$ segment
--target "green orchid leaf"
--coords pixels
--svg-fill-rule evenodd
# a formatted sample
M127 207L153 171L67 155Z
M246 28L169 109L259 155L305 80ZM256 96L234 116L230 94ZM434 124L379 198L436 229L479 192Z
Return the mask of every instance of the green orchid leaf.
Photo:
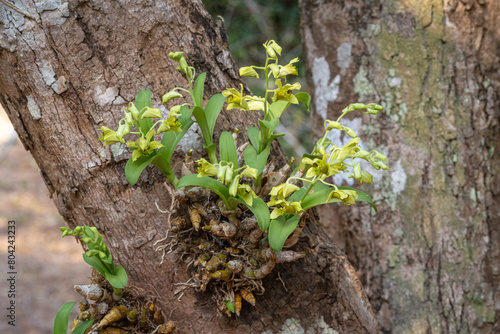
M175 189L180 189L187 186L194 186L207 188L211 190L217 194L225 203L229 207L228 199L230 198L229 192L228 188L218 181L208 176L200 177L196 176L199 174L192 174L184 176L180 179Z
M310 105L311 97L308 93L304 92L300 92L296 94L295 93L295 98L296 96L297 100L304 103L307 109L307 111L310 111Z
M261 153L257 154L257 151L254 146L248 145L250 146L247 146L244 152L244 158L246 165L247 165L258 170L258 174L260 175L265 167L268 158L270 153L270 145L267 146Z
M266 203L259 197L253 198L252 205L248 205L242 197L238 195L236 198L238 202L248 207L252 212L256 218L260 227L263 232L269 227L270 220L270 216L269 209Z
M281 133L276 133L271 136L270 138L270 142L271 142L275 139L281 137L285 135L285 133L283 133L279 132Z
M113 261L112 257L110 253L108 253L106 257L103 259L104 258L100 258L102 262L105 262L103 263L108 264L113 265Z
M87 245L90 251L91 250L98 250L99 252L100 248L99 245L95 243L88 243Z
M301 204L303 209L306 210L312 207L327 203L342 202L341 200L334 198L328 201L329 194L334 189L323 185L317 188L321 188L307 195L303 202ZM363 192L357 189L350 187L342 186L337 188L340 190L352 190L356 192L358 196L354 201L360 201L369 203L377 213L377 209L370 196Z
M208 125L209 130L212 138L216 121L220 113L225 102L225 97L221 94L217 94L213 96L212 96L205 107L205 113Z
M224 303L225 303L227 308L233 313L235 312L235 308L234 304L230 301L229 300L225 300Z
M195 105L201 108L202 108L203 96L204 86L206 75L206 73L201 73L197 78L194 85L193 92L193 101Z
M128 181L131 185L135 185L139 178L143 170L152 162L156 155L143 155L139 156L134 162L131 157L127 162L125 168L125 175Z
M230 132L224 131L221 135L219 141L220 161L233 162L233 169L238 169L238 157L234 140Z
M291 195L288 199L289 202L296 202L300 201L309 186L307 183L306 187L304 187L299 190L298 190ZM312 193L326 189L330 189L330 188L320 182L317 182L312 188L310 192Z
M209 128L208 123L205 112L201 107L196 106L193 110L193 115L195 118L202 132L205 143L205 145L209 146L213 143L212 136L212 134Z
M91 226L84 226L85 234L92 239L95 240L96 236L97 237L94 233L90 227Z
M128 277L123 267L119 266L115 268L115 272L113 273L109 272L109 271L105 272L104 276L113 287L119 289L123 289L127 283L128 281Z
M281 251L286 240L295 229L298 224L300 219L300 215L293 215L288 219L284 216L279 216L277 219L271 220L269 228L268 240L270 245L273 250L278 252Z
M251 145L255 147L259 147L260 143L260 130L253 126L249 126L247 130L247 135L250 141Z
M216 147L215 143L212 143L208 145L206 144L202 145L204 146L202 147L208 151L211 150L215 150L216 148Z
M84 252L83 257L84 261L88 264L93 268L97 270L101 275L105 276L106 273L109 272L108 268L101 262L98 256L90 256L92 257L87 256Z
M68 329L68 325L70 314L72 310L76 303L77 302L68 302L61 307L57 313L54 320L53 330L53 334L66 334Z
M171 164L171 160L176 147L180 141L190 128L194 122L191 117L193 110L187 108L182 106L180 110L181 114L178 119L181 124L181 132L173 132L171 131L163 133L161 143L165 146L159 149L159 154L163 156L168 163Z
M259 121L261 128L264 126L272 132L276 129L279 124L279 118L276 118L271 121L267 121L259 119Z
M87 329L92 326L96 319L88 319L90 320L86 320L78 324L75 328L71 333L72 334L84 334Z
M271 119L278 119L282 116L281 115L288 106L290 104L288 101L282 100L278 100L270 105L269 109L271 117Z
M151 107L151 91L149 90L141 90L137 95L134 103L137 109L140 111L145 107ZM141 120L141 114L140 113L139 118L139 125L140 129L143 134L147 134L152 126L153 126L153 119L149 118L146 118Z

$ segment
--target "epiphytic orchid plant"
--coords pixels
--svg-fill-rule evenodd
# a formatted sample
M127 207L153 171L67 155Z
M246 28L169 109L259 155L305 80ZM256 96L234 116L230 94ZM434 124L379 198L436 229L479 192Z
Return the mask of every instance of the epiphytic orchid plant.
M151 92L147 90L140 91L134 102L130 102L116 132L102 126L100 139L105 145L125 142L124 137L128 135L137 137L126 144L133 152L125 168L126 179L134 186L142 171L150 164L156 165L177 189L189 186L208 188L219 196L227 212L236 212L240 205L249 209L254 214L262 231L267 231L267 239L273 251L280 251L288 238L296 229L302 213L311 207L332 202L341 202L348 205L364 200L376 208L368 195L354 188L338 186L329 182L329 178L340 173L349 173L349 177L365 183L372 183L372 175L361 168L360 159L366 161L376 169L387 169L385 156L377 151L364 151L359 145L360 139L353 129L343 126L340 121L347 113L358 111L368 114L376 114L383 109L380 105L356 103L348 106L336 121L325 120L325 134L316 144L312 152L303 156L298 169L290 177L290 163L272 175L264 175L273 141L285 133L275 133L282 115L290 106L303 102L309 111L310 95L300 91L301 84L287 82L287 76L297 75L296 58L285 65L278 64L282 49L275 41L268 41L263 45L266 53L266 60L263 66L248 66L240 69L240 75L259 79L263 74L266 88L264 96L244 95L243 85L239 89L231 88L213 96L203 107L203 94L206 74L202 73L197 78L194 68L188 65L183 52L169 53L170 58L178 63L177 69L187 77L189 89L177 87L163 96L162 103L189 95L192 102L173 106L164 121L160 110L151 107ZM177 144L196 121L201 131L208 160L203 157L196 161L198 165L197 173L188 174L179 179L172 168L172 157ZM213 137L216 121L226 101L228 109L240 109L244 112L260 111L259 127L250 126L247 130L248 143L237 149L237 133L223 132L219 138L217 147ZM332 131L341 131L352 138L346 145L338 146L330 140L328 134ZM157 134L163 134L160 141L154 140Z

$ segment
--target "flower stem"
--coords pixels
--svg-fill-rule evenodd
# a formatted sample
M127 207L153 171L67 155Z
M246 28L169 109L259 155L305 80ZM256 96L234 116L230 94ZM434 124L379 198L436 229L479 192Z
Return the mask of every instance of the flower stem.
M311 190L313 186L318 182L317 177L314 177L312 181L308 181L311 182L309 186L303 196L299 202L299 203L303 204L302 203Z

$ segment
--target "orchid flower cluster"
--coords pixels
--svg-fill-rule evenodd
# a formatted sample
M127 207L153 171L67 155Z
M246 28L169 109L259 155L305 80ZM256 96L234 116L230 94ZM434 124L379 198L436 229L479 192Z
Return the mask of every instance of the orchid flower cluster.
M157 121L145 134L144 127L140 123L146 123L147 119L161 118L161 110L159 109L146 106L139 111L132 101L124 111L125 117L120 120L118 129L114 131L104 126L98 129L103 132L100 138L104 146L115 143L125 143L124 136L131 134L140 135L136 141L129 141L125 144L133 150L132 159L134 162L141 156L150 154L163 146L161 143L154 140L154 135L169 131L180 132L181 125L177 118L180 116L180 105L172 107L166 119L162 121ZM182 97L182 95L174 91L168 93L163 96L162 103L165 103L176 97ZM138 131L132 132L133 125ZM154 129L159 125L158 130Z
M372 183L372 175L365 171L361 170L361 164L352 162L357 158L365 159L376 169L389 169L383 162L387 161L385 156L376 151L366 152L358 146L360 139L353 130L340 124L340 119L348 113L355 110L359 110L367 114L376 114L383 109L380 105L356 103L347 107L336 121L325 120L325 135L317 143L311 155L305 155L301 162L301 167L307 171L304 177L291 177L283 184L274 187L270 192L271 198L267 205L275 208L269 218L274 219L284 215L295 215L304 211L302 204L312 187L319 182L332 189L326 201L339 200L346 204L354 204L358 196L357 190L340 189L335 185L324 180L339 173L349 171L350 166L353 170L349 177L354 178L362 182ZM279 65L278 58L281 54L282 48L274 41L270 41L263 44L267 55L264 67L253 66L241 67L240 76L259 78L258 70L264 71L266 82L266 90L265 97L243 96L243 85L240 91L229 89L222 92L227 99L228 109L259 110L264 111L264 119L261 123L260 139L265 142L267 136L273 129L267 125L280 117L282 112L292 104L297 104L302 100L309 108L310 97L303 92L294 93L295 90L300 90L300 83L285 83L288 75L297 75L297 68L293 65L298 62L298 58L294 58L285 66ZM335 129L343 131L352 138L348 144L341 148L336 146L327 139L329 132ZM300 189L292 180L299 180L309 185L308 192L304 192L300 201L288 201L287 198ZM270 76L274 77L275 89L270 89ZM351 159L351 164L346 163L346 159ZM269 95L272 95L269 102Z
M193 102L172 106L166 119L153 123L153 118L161 118L161 111L151 106L151 91L141 91L125 110L116 132L104 127L100 129L103 133L100 139L105 145L125 142L123 137L129 134L140 136L134 141L128 141L127 145L133 152L125 168L126 177L131 184L135 184L143 170L151 163L159 168L177 189L189 186L206 187L219 196L228 212L234 212L239 205L246 206L255 216L262 231L268 230L267 239L272 249L279 251L299 222L299 214L312 207L331 202L341 202L348 205L363 200L375 207L370 197L357 189L330 184L327 180L336 174L350 172L349 177L370 184L373 178L369 172L362 170L358 159L365 160L376 169L388 169L386 156L376 151L365 152L359 145L360 140L354 130L340 124L341 118L352 111L360 111L366 114L376 114L383 108L378 105L357 103L347 106L336 121L325 120L325 134L316 144L312 152L303 156L297 169L289 176L289 164L278 172L280 178L263 178L268 161L272 142L285 134L275 132L282 114L289 107L303 102L309 111L311 97L305 92L300 92L301 84L287 82L287 76L299 74L295 65L299 61L296 57L285 65L278 64L283 49L273 39L263 44L266 54L265 64L261 66L247 66L240 69L240 76L259 79L263 74L266 88L264 96L245 95L243 85L239 89L229 88L213 96L204 105L203 96L206 73L196 76L195 69L188 65L183 52L170 53L169 57L178 63L177 69L187 78L189 90L177 86L162 97L162 104L174 99L184 97L182 93L189 93ZM172 169L172 157L177 144L195 122L201 130L208 159L202 158L196 161L198 165L197 173L188 174L179 179ZM240 109L244 111L260 111L259 127L250 126L246 132L249 142L241 147L242 153L236 149L237 130L232 133L226 131L221 134L217 147L213 137L216 121L223 107L225 101L228 109ZM339 147L332 143L328 136L331 131L342 131L352 138L345 146ZM154 136L163 133L161 141L156 141ZM134 125L138 131L131 132ZM265 201L269 194L271 199Z
M301 161L301 167L306 171L304 177L292 176L283 184L273 188L270 194L272 199L268 202L268 206L276 206L270 217L274 219L281 215L290 214L299 214L304 210L303 203L307 203L308 195L313 194L315 185L322 185L324 194L329 193L324 203L339 201L347 205L354 204L356 200L361 200L359 194L367 195L355 189L347 187L339 187L326 181L326 179L340 173L350 172L349 177L364 183L372 183L373 177L370 173L361 169L361 163L353 161L357 159L362 159L368 162L374 169L388 169L386 156L375 150L369 152L364 150L359 146L360 140L354 130L340 124L340 119L348 113L357 110L367 114L377 114L383 107L373 104L366 105L361 103L355 103L344 109L342 115L335 121L326 120L324 124L325 134L316 144L311 155L305 154ZM334 130L340 130L352 138L345 146L339 147L333 144L328 138L329 133ZM301 189L293 184L294 180L299 180L308 186L299 201L288 201L288 197ZM292 197L296 199L300 197Z

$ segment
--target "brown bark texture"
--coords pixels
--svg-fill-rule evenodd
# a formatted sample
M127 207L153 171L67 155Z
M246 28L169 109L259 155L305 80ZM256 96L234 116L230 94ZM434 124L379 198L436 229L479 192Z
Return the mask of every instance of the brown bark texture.
M321 135L324 118L336 119L347 105L354 102L375 102L384 106L385 111L377 116L350 115L344 124L360 131L364 149L380 149L388 156L390 169L385 177L375 173L375 185L363 188L373 194L380 211L376 214L366 207L329 207L321 212L322 222L329 225L332 237L346 253L357 270L384 332L389 333L500 333L500 192L500 159L498 153L500 141L500 29L496 21L500 12L500 2L492 0L438 0L414 1L370 0L320 1L302 0L300 4L304 52L314 106L313 125L316 138Z
M34 157L52 198L60 213L71 228L80 225L96 226L103 235L116 263L124 267L129 277L129 291L156 299L167 319L175 322L180 333L256 333L268 330L275 332L281 329L298 332L377 333L378 325L361 285L346 257L323 233L313 213L297 248L311 253L304 260L291 264L280 264L264 281L266 295L258 296L256 308L245 305L240 319L231 319L217 314L217 308L209 293L199 293L188 289L180 301L174 293L177 283L186 281L189 277L189 270L176 254L167 255L164 263L160 265L161 252L155 252L154 243L164 237L167 230L166 216L157 210L155 202L163 209L168 208L171 200L164 184L166 179L152 168L146 169L136 186L130 186L125 178L124 167L130 154L124 146L117 145L104 147L98 140L100 127L115 124L122 116L123 107L142 89L151 89L154 101L159 101L163 93L187 83L168 56L168 52L182 50L197 73L208 72L205 98L227 87L237 87L240 83L236 66L230 54L222 22L214 23L200 1L26 1L14 1L15 10L0 3L0 99L26 148ZM223 130L246 129L248 125L256 123L256 115L233 111L223 111L216 133ZM200 135L194 130L181 147L201 152ZM76 277L74 283L86 283L86 277Z

